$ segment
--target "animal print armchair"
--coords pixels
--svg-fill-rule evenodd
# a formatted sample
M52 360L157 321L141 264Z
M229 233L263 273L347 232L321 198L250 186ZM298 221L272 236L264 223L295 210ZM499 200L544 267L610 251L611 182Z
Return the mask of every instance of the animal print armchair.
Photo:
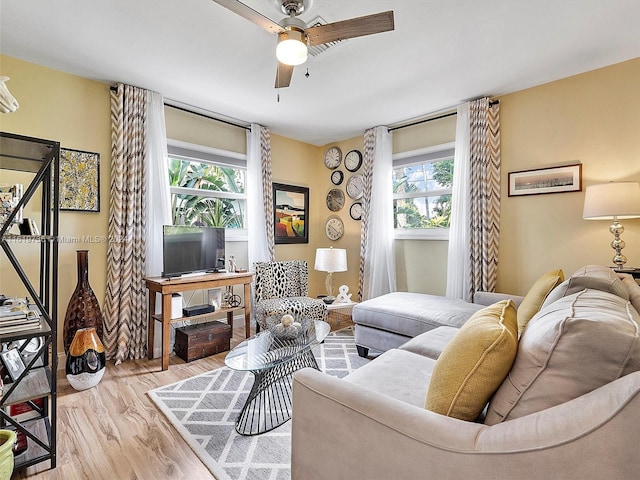
M322 300L308 297L308 265L306 261L298 260L291 261L267 262L255 262L254 267L254 311L257 324L256 328L266 328L266 319L271 316L281 316L285 314L302 315L314 320L327 320L327 308Z

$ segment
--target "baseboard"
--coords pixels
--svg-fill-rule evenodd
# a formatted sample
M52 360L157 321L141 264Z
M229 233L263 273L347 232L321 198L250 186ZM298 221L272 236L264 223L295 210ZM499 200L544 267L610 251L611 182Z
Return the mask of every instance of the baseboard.
M57 353L58 360L57 367L57 371L63 371L65 370L66 362L66 355L63 349L62 351Z

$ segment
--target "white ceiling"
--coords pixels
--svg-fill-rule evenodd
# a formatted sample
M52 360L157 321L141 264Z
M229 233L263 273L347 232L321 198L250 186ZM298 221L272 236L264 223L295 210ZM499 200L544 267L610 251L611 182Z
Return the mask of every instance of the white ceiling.
M465 100L484 95L500 95L640 56L640 0L313 0L310 10L300 17L307 22L320 15L327 23L393 9L395 16L395 31L344 41L295 69L290 88L280 89L280 102L274 89L276 37L209 0L0 0L0 51L4 54L99 81L128 83L161 92L165 98L234 119L266 125L272 132L319 146L356 136L371 126L399 124L453 106ZM245 0L246 4L277 22L285 16L276 10L275 0ZM307 66L311 76L304 76Z

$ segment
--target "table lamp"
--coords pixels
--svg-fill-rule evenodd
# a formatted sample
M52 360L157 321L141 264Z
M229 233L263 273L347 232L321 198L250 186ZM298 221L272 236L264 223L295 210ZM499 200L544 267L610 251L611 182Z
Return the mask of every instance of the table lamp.
M328 248L319 248L316 250L315 265L314 270L328 272L325 284L327 291L327 296L324 301L331 303L334 298L333 296L333 291L332 276L334 272L342 272L347 271L347 257L345 249L335 249L332 247Z
M624 232L624 228L617 220L636 218L640 218L640 183L634 182L611 182L609 183L587 186L584 203L583 218L589 220L612 220L613 222L609 229L614 236L611 245L615 252L613 262L619 269L623 269L627 259L621 252L626 243L619 236Z

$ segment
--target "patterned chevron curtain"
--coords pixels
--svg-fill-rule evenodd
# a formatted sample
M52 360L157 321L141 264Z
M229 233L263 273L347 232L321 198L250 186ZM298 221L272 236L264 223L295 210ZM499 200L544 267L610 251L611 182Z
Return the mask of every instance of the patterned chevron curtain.
M447 280L447 296L472 301L475 291L494 291L496 286L499 238L500 192L500 142L499 103L492 104L486 97L458 107L458 126L456 132L456 151L453 193L454 202L449 246Z
M146 228L145 187L145 156L147 109L147 91L128 85L119 84L111 93L112 147L109 226L108 231L110 240L107 253L107 287L104 305L104 342L108 358L115 359L117 365L127 359L141 358L146 354L147 306L144 283L146 250L145 233Z
M477 291L494 291L497 278L498 252L500 227L500 140L499 103L491 104L487 97L471 102L470 115L471 124L470 137L471 180L470 199L471 210L470 223L470 258L471 264L469 289L471 296Z

